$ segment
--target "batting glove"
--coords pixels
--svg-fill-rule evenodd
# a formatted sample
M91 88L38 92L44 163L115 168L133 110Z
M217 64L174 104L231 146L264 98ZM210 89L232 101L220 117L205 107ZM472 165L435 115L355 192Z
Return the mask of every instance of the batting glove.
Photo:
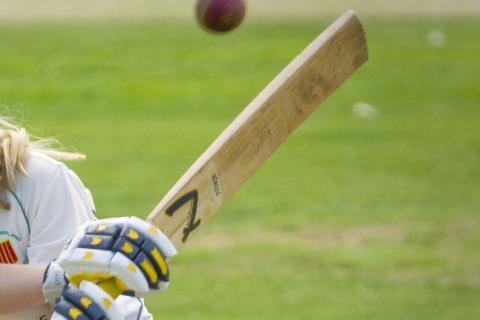
M100 287L93 283L88 281L82 281L78 288L72 285L67 286L62 293L61 297L55 305L53 314L50 320L151 320L153 319L145 307L143 300L133 295L120 295L115 299Z
M80 227L60 255L56 262L62 267L71 283L78 287L82 280L88 280L94 282L113 282L112 288L117 288L119 292L109 291L115 297L123 291L132 290L138 293L143 293L153 290L163 290L167 288L170 278L170 274L167 259L176 255L176 249L167 237L156 227L140 219L133 217L100 220L87 223Z

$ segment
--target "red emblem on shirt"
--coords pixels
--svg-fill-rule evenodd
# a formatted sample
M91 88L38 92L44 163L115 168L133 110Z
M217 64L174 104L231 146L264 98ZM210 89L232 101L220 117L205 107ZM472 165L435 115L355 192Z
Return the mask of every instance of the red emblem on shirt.
M5 264L15 264L18 260L18 258L12 245L10 241L11 240L6 239L8 240L0 241L0 263Z

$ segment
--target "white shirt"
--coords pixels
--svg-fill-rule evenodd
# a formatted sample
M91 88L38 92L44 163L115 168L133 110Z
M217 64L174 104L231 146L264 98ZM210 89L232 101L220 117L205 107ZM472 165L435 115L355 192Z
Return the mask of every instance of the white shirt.
M15 187L7 192L6 196L11 206L11 210L0 209L0 262L4 263L37 264L47 264L57 257L66 241L74 232L77 227L87 221L94 219L95 208L91 194L84 186L76 174L65 166L64 164L39 153L31 152L24 166L29 176L19 173L15 176L17 180ZM25 316L15 315L7 319L26 319ZM40 315L28 319L48 319ZM8 318L0 316L1 320Z

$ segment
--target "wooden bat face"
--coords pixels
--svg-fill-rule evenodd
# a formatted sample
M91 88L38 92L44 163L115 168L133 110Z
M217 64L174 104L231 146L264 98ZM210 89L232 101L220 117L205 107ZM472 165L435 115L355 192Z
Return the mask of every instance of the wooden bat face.
M242 112L221 134L186 172L149 215L147 219L158 227L170 238L178 250L200 226L211 218L218 210L261 165L314 110L323 101L334 91L359 67L368 60L368 53L365 34L361 23L353 11L348 11L331 25L296 57Z

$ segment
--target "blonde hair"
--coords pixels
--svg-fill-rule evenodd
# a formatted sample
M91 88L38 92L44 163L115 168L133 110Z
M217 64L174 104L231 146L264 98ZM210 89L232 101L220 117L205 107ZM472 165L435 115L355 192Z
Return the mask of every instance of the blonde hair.
M30 152L35 151L45 154L59 161L74 161L83 160L86 158L83 154L71 152L66 152L55 149L51 146L59 142L53 139L42 139L29 135L25 128L18 126L8 119L4 117L0 117L0 188L6 190L15 186L16 182L16 171L28 176L24 166ZM6 209L10 209L10 203L0 199L0 205Z

